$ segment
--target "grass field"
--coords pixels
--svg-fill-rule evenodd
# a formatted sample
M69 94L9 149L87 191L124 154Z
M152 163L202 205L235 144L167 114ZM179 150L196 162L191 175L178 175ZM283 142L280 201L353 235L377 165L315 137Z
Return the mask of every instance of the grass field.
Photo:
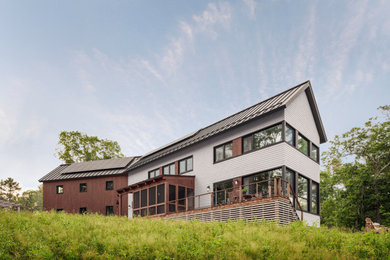
M225 223L207 223L196 221L180 221L153 219L132 219L94 215L70 215L63 213L59 214L46 212L42 213L11 213L0 210L0 259L27 258L42 258L46 259L61 258L69 259L84 258L119 259L123 258L140 259L336 259L373 258L390 259L390 234L358 233L347 232L335 229L308 227L298 222L288 226L280 226L276 224L263 222L247 223L242 221Z

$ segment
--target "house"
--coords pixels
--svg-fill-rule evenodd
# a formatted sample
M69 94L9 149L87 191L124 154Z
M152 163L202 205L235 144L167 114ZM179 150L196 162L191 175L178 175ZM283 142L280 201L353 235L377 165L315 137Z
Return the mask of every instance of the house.
M122 170L120 176L126 176L127 184L117 189L117 204L122 205L115 214L133 216L158 216L166 218L182 218L186 219L197 218L205 220L222 220L240 218L251 220L258 218L273 219L286 223L304 218L310 224L319 223L320 145L327 140L310 82L307 81L235 114L139 157L135 157ZM57 196L53 187L59 185L58 179L45 193L45 181L43 177L44 187L44 197L49 193L53 202ZM64 172L61 168L57 168L57 176L72 175L71 170ZM44 200L45 209L60 207L54 202L47 208ZM80 168L72 165L67 167Z

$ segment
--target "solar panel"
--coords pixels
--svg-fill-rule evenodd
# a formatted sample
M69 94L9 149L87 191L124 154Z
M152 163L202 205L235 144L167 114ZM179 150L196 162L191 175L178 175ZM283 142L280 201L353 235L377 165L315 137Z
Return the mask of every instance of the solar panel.
M78 163L74 163L65 168L61 173L70 173L83 172L100 170L113 169L125 168L131 161L134 157L126 157L124 158L111 159L103 160L91 161Z

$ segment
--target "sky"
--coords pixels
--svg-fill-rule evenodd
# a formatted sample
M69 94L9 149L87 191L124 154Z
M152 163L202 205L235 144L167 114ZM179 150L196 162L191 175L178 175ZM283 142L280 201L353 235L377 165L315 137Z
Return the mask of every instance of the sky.
M123 1L119 0L103 1L26 1L0 0L0 180L12 176L24 190L37 188L39 179L61 163L55 156L59 132L64 131L80 131L93 136L118 141L125 156L141 155L178 138L215 122L307 80L311 82L329 141L355 126L362 126L371 116L378 115L377 107L390 103L390 1L264 1L256 0L230 1ZM326 144L321 146L323 152L328 148Z

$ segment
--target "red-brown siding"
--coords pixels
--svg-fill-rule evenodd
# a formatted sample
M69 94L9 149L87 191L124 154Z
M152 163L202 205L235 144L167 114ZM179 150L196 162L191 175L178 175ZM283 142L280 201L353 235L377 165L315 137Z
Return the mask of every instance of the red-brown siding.
M242 154L242 138L240 137L238 138L233 140L232 144L233 148L233 157L237 156Z
M119 215L119 205L117 205L118 199L116 189L122 188L128 185L128 175L123 175L121 176L103 177L87 178L71 180L67 180L48 182L43 182L43 210L53 210L62 209L69 213L79 213L79 209L83 207L87 207L87 212L95 212L101 214L106 214L106 206L113 206L115 215ZM122 202L122 215L127 215L128 209L128 197L123 195ZM113 181L114 185L114 190L106 190L106 181ZM87 183L87 192L80 192L79 187L80 183ZM56 194L56 185L63 185L64 190L63 194Z

